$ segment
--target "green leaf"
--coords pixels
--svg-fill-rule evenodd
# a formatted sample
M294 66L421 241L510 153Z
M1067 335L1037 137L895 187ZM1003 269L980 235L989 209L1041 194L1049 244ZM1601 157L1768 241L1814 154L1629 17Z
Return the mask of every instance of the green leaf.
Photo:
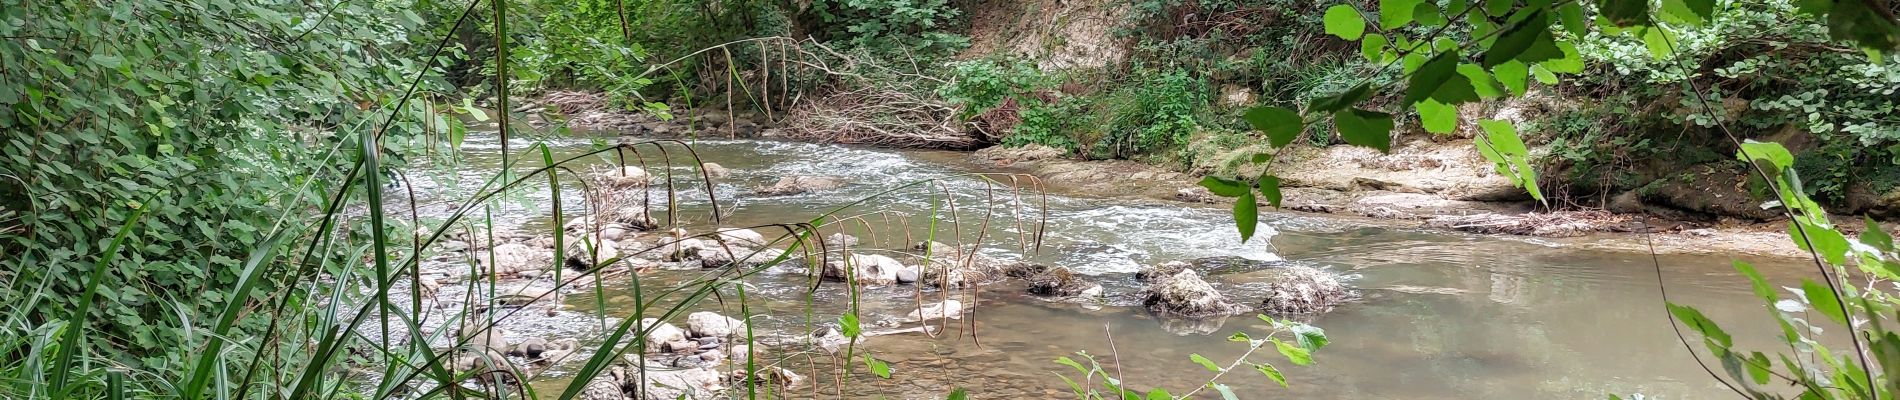
M1494 78L1480 66L1471 64L1460 64L1456 70L1468 80L1469 80L1474 91L1478 96L1484 99L1497 99L1505 94L1504 90Z
M1704 336L1709 345L1724 348L1732 347L1732 338L1723 330L1711 320L1705 317L1700 311L1695 308L1668 303L1665 308L1681 323Z
M891 370L887 362L876 359L869 354L865 354L862 358L864 362L872 373L880 378L891 379Z
M1550 71L1543 67L1541 63L1536 65L1532 65L1530 69L1534 78L1539 82L1548 85L1554 85L1559 83L1558 78Z
M1289 330L1296 335L1296 341L1301 347L1315 352L1330 343L1323 329L1311 325L1303 324L1299 324L1294 326Z
M1516 184L1524 188L1534 198L1543 202L1544 198L1538 185L1535 171L1530 167L1528 150L1516 133L1513 125L1507 121L1495 120L1483 120L1478 123L1485 133L1474 140L1474 144L1478 146L1481 155L1493 162L1497 172L1509 178Z
M1190 360L1202 366L1211 372L1218 372L1222 369L1218 365L1209 359L1197 353L1190 354Z
M1254 195L1250 191L1245 193L1237 198L1233 208L1233 213L1236 220L1236 224L1243 243L1247 242L1256 232L1258 221L1258 208L1257 201Z
M1381 27L1387 30L1395 29L1405 25L1413 20L1413 13L1417 5L1424 3L1420 0L1379 0L1379 19Z
M966 390L959 387L950 392L946 399L947 400L968 400L968 394Z
M1359 40L1365 31L1366 23L1357 10L1347 4L1333 5L1324 13L1323 20L1325 32L1339 37L1346 40Z
M1844 325L1848 323L1842 303L1831 288L1810 279L1802 279L1802 292L1810 306L1830 319L1837 323Z
M1772 175L1781 175L1782 171L1793 166L1794 158L1790 152L1779 143L1771 142L1759 142L1751 139L1744 142L1738 151L1737 157L1742 161L1756 163L1766 161Z
M1174 396L1164 389L1160 388L1155 388L1145 395L1145 400L1173 400Z
M1384 153L1390 153L1391 134L1394 127L1394 122L1391 115L1383 112L1369 111L1355 108L1351 110L1334 113L1336 130L1343 140L1349 144L1377 149Z
M1310 351L1304 348L1275 339L1272 340L1279 353L1286 357L1288 360L1296 365L1305 366L1314 363Z
M1258 185L1259 191L1265 198L1271 206L1277 208L1281 207L1282 203L1281 182L1279 177L1263 173L1258 180Z
M1079 372L1087 373L1090 370L1079 363L1068 357L1064 356L1052 361L1058 364L1072 367Z
M1572 37L1580 38L1586 35L1589 31L1589 27L1586 23L1585 18L1585 13L1580 3L1576 1L1570 1L1557 8L1557 13L1564 27L1573 35Z
M1270 379L1284 388L1289 387L1288 383L1282 372L1272 365L1263 363L1261 364L1254 364L1255 368Z
M1711 19L1715 8L1715 0L1661 0L1662 15L1683 23L1691 25L1701 26Z
M1599 0L1597 4L1599 13L1602 18L1616 27L1625 27L1649 25L1649 10L1650 0Z
M1560 41L1555 44L1563 55L1563 57L1545 61L1539 64L1552 72L1574 74L1583 72L1585 66L1585 62L1575 45L1568 41Z
M1277 148L1284 147L1294 141L1304 129L1303 119L1297 112L1282 107L1268 106L1259 106L1248 110L1243 117L1257 130L1267 133L1270 146Z
M1442 134L1454 132L1459 122L1458 110L1456 106L1443 104L1431 99L1427 99L1415 104L1420 117L1421 124L1428 132Z
M854 313L846 313L839 318L841 329L841 333L847 337L854 338L859 337L862 328L860 324L859 319Z
M1492 73L1499 83L1516 95L1521 96L1527 93L1528 87L1528 80L1529 70L1527 65L1517 60L1511 60L1511 61L1501 64L1492 68Z
M1238 400L1237 396L1227 384L1215 383L1210 386L1213 388L1221 395L1223 400Z
M1244 332L1235 332L1234 334L1229 336L1228 340L1231 342L1251 342L1251 337Z
M1879 250L1889 252L1893 251L1894 246L1892 237L1875 221L1870 218L1864 216L1865 230L1858 239L1862 243Z
M1488 68L1513 60L1532 63L1563 57L1563 52L1554 44L1554 38L1550 31L1550 15L1544 10L1535 10L1524 19L1511 24L1482 56L1482 65Z
M1446 52L1433 57L1420 66L1409 78L1403 104L1412 104L1428 98L1436 99L1444 104L1455 104L1479 100L1470 80L1458 72L1458 55L1454 52Z
M1199 184L1207 189L1214 194L1223 197L1236 197L1250 193L1250 189L1244 184L1240 182L1211 176L1206 176Z
M1433 2L1420 2L1415 8L1413 12L1413 19L1423 26L1428 26L1435 27L1443 25L1449 22L1444 15L1441 14L1439 9Z
M1826 22L1830 37L1836 40L1855 42L1860 48L1874 52L1892 50L1900 45L1900 24L1897 24L1889 2L1872 0L1837 0L1827 13ZM1889 7L1882 10L1880 6Z
M1851 246L1846 238L1839 231L1817 225L1798 219L1794 221L1790 221L1789 232L1797 247L1805 251L1811 250L1821 255L1830 265L1845 265L1846 255ZM1805 241L1802 233L1806 232Z
M1673 52L1673 44L1676 40L1675 34L1659 26L1642 28L1640 34L1646 48L1653 58L1660 60L1664 59L1668 59Z
M1389 43L1387 37L1381 34L1367 34L1361 41L1361 52L1368 62L1379 64L1384 64L1386 61L1385 50Z
M1771 377L1771 361L1762 352L1754 352L1749 359L1747 364L1750 375L1754 382L1758 385L1764 385L1768 383Z
M1370 97L1370 88L1368 84L1362 83L1343 92L1330 96L1315 98L1309 101L1305 113L1331 113L1346 109Z
M471 98L465 97L463 100L462 109L478 122L485 122L489 120L488 114L483 110L473 105Z

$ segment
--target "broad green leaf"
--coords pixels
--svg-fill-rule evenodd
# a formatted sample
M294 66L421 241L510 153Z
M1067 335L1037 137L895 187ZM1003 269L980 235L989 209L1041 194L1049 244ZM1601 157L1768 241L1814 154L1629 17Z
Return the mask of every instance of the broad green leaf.
M1281 183L1280 178L1274 175L1262 174L1258 180L1258 185L1259 191L1265 198L1271 206L1277 208L1281 207L1282 202Z
M1878 223L1869 217L1864 216L1865 230L1858 239L1862 243L1881 251L1891 252L1894 248L1893 239Z
M1676 40L1675 34L1659 26L1653 26L1642 28L1640 36L1644 43L1646 48L1653 58L1660 60L1664 59L1668 59L1673 52L1673 44Z
M489 120L489 117L485 111L477 107L472 104L472 98L468 97L464 97L462 106L462 110L467 113L478 122L485 122Z
M873 357L869 354L865 354L862 358L864 362L873 374L881 378L887 379L891 378L891 371L888 363L877 359Z
M1758 163L1766 161L1772 175L1780 175L1783 171L1793 166L1794 158L1790 152L1779 143L1771 142L1758 142L1751 139L1744 142L1738 151L1737 158L1743 161Z
M1361 15L1352 6L1341 4L1328 8L1323 17L1324 28L1326 33L1334 35L1346 40L1359 40L1365 31L1366 23Z
M1420 117L1421 124L1428 132L1442 134L1455 132L1459 119L1457 106L1440 103L1432 99L1427 99L1415 104Z
M1254 364L1255 368L1271 380L1285 388L1289 387L1285 377L1277 368L1269 364Z
M1409 79L1403 104L1412 104L1428 98L1436 99L1445 104L1455 104L1479 100L1469 80L1458 72L1458 55L1454 52L1447 52L1438 55L1425 62L1414 71Z
M1233 212L1238 230L1243 243L1247 242L1256 232L1258 221L1258 209L1257 200L1250 190L1238 197L1234 205Z
M968 400L968 394L966 390L959 387L950 392L946 399L947 400Z
M1259 106L1248 110L1243 117L1257 130L1267 133L1270 146L1277 148L1284 147L1294 141L1304 129L1303 119L1297 112L1282 107L1268 106Z
M1379 19L1381 27L1387 30L1397 29L1413 21L1413 13L1417 5L1424 3L1420 0L1379 0Z
M1394 122L1391 115L1383 112L1369 111L1355 108L1355 109L1335 113L1334 125L1341 138L1348 144L1376 149L1384 153L1390 153L1391 134L1394 127Z
M860 324L859 319L854 313L846 313L841 316L839 320L841 328L842 334L847 337L854 338L858 337L861 333L862 328Z
M1244 332L1235 332L1234 334L1229 336L1228 340L1231 342L1251 342L1252 338Z
M1762 352L1755 352L1748 360L1747 364L1749 373L1753 381L1758 385L1764 385L1768 383L1771 377L1771 361Z
M1580 3L1576 1L1569 1L1557 8L1557 13L1564 27L1572 34L1574 38L1580 38L1588 34L1589 28L1585 19L1585 13Z
M1255 164L1265 164L1272 160L1273 154L1269 153L1255 153L1251 158L1251 162Z
M1460 64L1457 69L1460 75L1463 75L1471 84L1475 93L1483 99L1495 99L1504 95L1505 91L1491 75L1484 68L1477 65L1469 64Z
M1722 329L1711 320L1707 318L1698 310L1692 307L1683 306L1670 303L1665 306L1671 314L1681 323L1692 330L1702 334L1711 346L1718 345L1722 348L1732 347L1732 338Z
M1493 163L1499 173L1509 178L1516 184L1525 188L1530 195L1541 202L1544 198L1537 184L1537 177L1529 162L1528 150L1516 133L1513 125L1507 121L1495 120L1483 120L1478 123L1485 133L1473 141L1479 148L1480 154Z
M1145 400L1173 400L1174 396L1164 389L1160 388L1155 388L1145 395Z
M1562 51L1563 57L1542 62L1540 64L1552 72L1557 73L1565 73L1574 74L1583 72L1585 65L1583 58L1574 44L1568 41L1560 41L1555 44Z
M1835 322L1844 325L1848 324L1847 317L1841 301L1830 287L1816 282L1810 279L1803 279L1802 286L1802 292L1810 306Z
M1202 366L1211 372L1218 372L1222 369L1218 365L1209 359L1197 353L1190 354L1190 360Z
M1559 83L1558 78L1550 71L1545 68L1540 64L1530 66L1533 77L1539 82L1548 85L1554 85Z
M1323 329L1315 326L1304 324L1295 325L1289 330L1296 335L1296 342L1303 348L1313 351L1317 351L1330 343Z
M1236 197L1250 193L1250 189L1244 184L1240 182L1212 176L1206 176L1199 184L1207 189L1214 194L1223 197Z
M1701 26L1711 18L1715 7L1715 0L1661 0L1663 15L1685 24Z
M1445 16L1441 14L1439 8L1432 2L1419 2L1413 12L1413 19L1423 26L1436 27L1449 23Z
M1308 114L1323 113L1333 113L1353 106L1371 96L1370 85L1362 83L1343 92L1330 96L1315 98L1309 101L1307 108L1304 112Z
M1855 42L1860 48L1874 52L1893 50L1900 46L1900 24L1896 23L1890 2L1873 0L1836 0L1827 14L1826 22L1830 37L1836 40ZM1888 9L1879 9L1884 5Z
M1384 64L1386 60L1385 50L1389 43L1387 37L1381 34L1367 34L1360 42L1362 55L1366 58L1367 61L1376 64Z
M1845 265L1847 251L1851 248L1847 239L1839 231L1809 223L1801 220L1790 221L1788 231L1798 247L1805 251L1811 250L1819 254L1831 265ZM1802 233L1806 234L1805 241Z
M1562 57L1564 53L1555 45L1554 37L1549 30L1550 26L1550 15L1542 10L1536 10L1523 20L1511 24L1482 56L1482 64L1486 67L1493 67L1511 60L1517 60L1527 63L1533 63Z
M1528 88L1529 70L1527 65L1517 60L1514 60L1492 67L1492 72L1499 83L1516 95L1521 96L1527 93Z
M1228 385L1220 383L1214 383L1210 386L1213 388L1221 395L1223 400L1238 400L1238 397Z
M1515 3L1515 0L1483 0L1483 10L1490 15L1503 16L1510 13L1511 9Z
M1601 17L1615 27L1626 27L1648 25L1650 0L1597 0L1597 9Z
M1291 362L1297 365L1303 366L1312 364L1313 360L1311 356L1310 351L1304 348L1275 339L1271 340L1275 345L1277 350Z

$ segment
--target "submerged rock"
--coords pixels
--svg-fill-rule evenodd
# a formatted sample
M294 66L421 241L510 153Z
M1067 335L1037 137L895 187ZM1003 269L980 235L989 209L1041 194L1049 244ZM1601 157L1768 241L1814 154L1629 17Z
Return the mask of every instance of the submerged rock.
M538 249L522 243L505 243L486 250L477 250L477 259L487 272L501 276L513 276L525 271L545 269L552 266L552 252L548 250Z
M700 165L706 175L714 179L721 179L730 176L730 171L725 167L716 163L707 162Z
M753 248L760 247L766 245L767 241L763 235L751 229L724 229L716 231L714 239L725 243L729 245Z
M769 385L779 390L796 388L805 378L785 368L773 366L757 367L755 376L742 368L732 371L731 380L741 387L755 387L752 385Z
M774 185L754 189L753 194L761 196L780 196L800 194L816 191L830 190L842 187L843 183L838 178L819 176L788 176L780 178Z
M1135 278L1138 282L1150 282L1172 277L1182 271L1187 270L1192 266L1188 262L1180 261L1169 261L1161 264L1150 266L1144 266L1141 270L1136 273Z
M714 369L705 367L680 369L664 368L649 365L643 370L637 365L622 366L622 390L630 388L638 392L640 397L628 397L640 400L711 399L718 398L725 389L721 382L721 375Z
M1001 272L1007 277L1023 279L1030 279L1049 271L1051 268L1045 265L1022 262L1015 262L1000 267Z
M645 337L647 344L646 351L662 351L667 343L685 341L687 337L685 331L669 323L661 322L653 318L645 318L640 321L640 326L649 330Z
M636 166L627 166L608 170L603 180L610 183L614 188L635 188L647 186L651 181L651 175L643 168Z
M746 323L741 320L724 316L717 313L701 311L690 314L687 319L688 332L691 337L698 338L726 338L742 333L746 330Z
M839 281L851 281L858 284L871 285L888 285L897 283L898 271L906 267L900 262L887 256L864 254L852 254L845 260L839 260L827 261L822 273L822 277Z
M458 336L469 350L478 353L486 351L492 351L499 354L507 353L514 345L507 332L498 327L494 327L484 323L471 322L459 329Z
M1090 282L1078 276L1065 267L1055 267L1031 278L1028 291L1033 294L1060 297L1092 297L1102 295L1104 289L1101 285Z
M957 300L946 300L940 303L927 304L909 313L904 321L907 322L916 322L932 320L937 320L945 318L956 319L960 319L962 314L963 308L962 303Z
M574 270L591 270L598 267L597 263L608 263L621 256L614 241L607 241L595 242L589 238L581 238L569 237L564 239L566 248L564 265Z
M1321 312L1329 310L1336 305L1350 299L1353 294L1339 279L1336 274L1305 266L1290 266L1281 269L1266 282L1265 297L1262 304L1265 310L1279 314L1299 314Z
M1220 316L1237 313L1246 312L1247 308L1232 302L1206 282L1194 271L1183 268L1170 277L1151 280L1150 285L1142 290L1141 295L1145 307L1157 314L1193 318Z

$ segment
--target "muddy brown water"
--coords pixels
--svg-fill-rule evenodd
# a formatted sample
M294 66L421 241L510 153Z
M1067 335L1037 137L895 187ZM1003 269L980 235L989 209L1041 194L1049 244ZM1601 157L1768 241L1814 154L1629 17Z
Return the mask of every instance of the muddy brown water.
M1291 385L1284 389L1251 369L1238 369L1221 379L1242 398L1410 399L1519 398L1591 398L1638 393L1654 398L1713 398L1729 393L1698 366L1667 324L1651 255L1574 249L1541 240L1379 227L1313 216L1266 213L1259 237L1242 245L1226 209L1119 197L1112 193L1068 193L992 199L980 181L966 177L890 193L845 211L846 215L873 213L851 231L868 241L862 248L902 248L903 236L924 237L932 210L949 219L946 200L958 203L957 226L939 222L937 241L972 240L983 231L986 254L1069 267L1108 288L1106 302L1063 302L1026 295L1019 280L992 284L977 294L974 316L953 323L936 338L913 334L874 337L859 349L891 362L893 378L886 380L860 373L850 377L843 398L938 398L960 386L977 398L1072 398L1059 375L1080 376L1051 360L1085 350L1133 387L1184 393L1214 375L1188 359L1198 353L1224 365L1245 351L1245 345L1226 340L1234 331L1262 335L1271 327L1250 315L1203 321L1159 320L1133 302L1133 272L1144 264L1214 257L1237 265L1211 275L1210 282L1236 301L1254 303L1261 270L1294 263L1344 274L1361 298L1326 313L1293 317L1324 329L1332 340L1307 367L1294 366L1268 349L1250 359L1279 366ZM918 180L980 172L959 153L897 150L769 141L703 140L693 146L705 161L721 163L734 174L715 185L729 227L804 221L848 203ZM1671 301L1697 306L1751 349L1777 350L1767 311L1725 256L1664 255L1659 258ZM799 334L826 325L852 308L851 293L837 284L812 287L803 276L763 275L748 278L746 311L758 336ZM448 199L496 173L499 143L492 137L470 137L464 147L466 168L417 185L419 190ZM915 307L917 287L897 286L860 290L856 304L867 325L897 318ZM632 311L630 285L624 279L607 281L604 293L576 292L566 300L571 310L626 318ZM848 184L838 190L771 198L746 196L747 190L789 175L839 176ZM548 199L543 187L501 203L496 219L530 226L545 225ZM681 181L678 210L683 225L698 231L713 226L701 185ZM1793 286L1811 271L1799 261L1745 256L1779 285ZM546 138L559 157L589 151L616 137ZM647 289L706 276L703 271L661 271L645 277ZM696 308L741 314L735 290ZM545 390L562 387L566 365L535 384ZM569 327L522 335L579 335L586 342L589 329ZM569 187L562 207L570 213L581 212L580 193ZM1020 241L1042 225L1041 249L1024 251ZM588 158L571 169L614 163L606 156ZM839 397L829 379L816 385L822 397ZM987 230L980 226L984 209L995 211ZM957 292L956 297L971 305L970 293ZM797 397L811 397L809 381ZM1046 201L1046 215L1032 212Z

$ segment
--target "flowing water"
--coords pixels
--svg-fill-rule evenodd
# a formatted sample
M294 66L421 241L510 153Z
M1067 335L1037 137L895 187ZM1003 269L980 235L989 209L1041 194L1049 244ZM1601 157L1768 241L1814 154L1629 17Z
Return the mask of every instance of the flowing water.
M1236 301L1256 302L1260 269L1289 264L1308 265L1343 274L1362 296L1327 313L1295 318L1325 329L1331 339L1310 367L1295 367L1268 349L1252 358L1278 365L1292 385L1283 389L1250 368L1237 369L1223 380L1242 398L1411 399L1496 398L1604 398L1606 394L1642 393L1653 398L1711 398L1727 393L1691 357L1667 323L1650 254L1578 250L1547 241L1382 227L1328 217L1267 212L1255 240L1242 244L1226 209L1120 197L1113 193L1017 192L967 176L885 193L908 182L987 171L963 161L968 154L761 141L706 140L692 143L702 160L722 164L734 173L714 186L728 227L805 221L841 205L884 193L841 214L869 214L851 230L871 248L897 248L929 231L929 214L939 214L937 241L971 240L983 231L986 253L1071 268L1106 286L1108 302L1052 302L1025 294L1020 280L991 284L978 295L974 317L951 325L936 339L915 333L871 338L861 349L891 363L894 375L889 381L860 374L851 378L844 397L940 398L953 387L967 388L976 398L1061 398L1068 390L1057 374L1078 375L1051 360L1086 350L1135 388L1160 386L1180 395L1214 374L1188 360L1195 353L1225 365L1246 349L1226 338L1234 332L1265 333L1270 327L1250 315L1195 322L1156 319L1129 298L1138 288L1130 274L1142 266L1172 260L1215 258L1241 265L1211 275L1210 282ZM1772 350L1773 321L1725 256L1665 256L1659 257L1670 300L1698 307L1753 349ZM850 292L830 282L813 291L803 276L762 275L749 278L745 309L759 334L800 334L851 309ZM419 190L447 195L478 184L497 170L499 145L493 137L471 137L463 148L469 167L447 186L420 179ZM897 318L916 306L917 287L899 286L864 289L857 304L867 323ZM745 193L789 174L843 177L842 189L784 197L751 197ZM693 229L713 226L705 191L678 166L678 219ZM582 292L566 299L572 310L593 312L604 302L607 314L623 317L631 313L630 289L624 279L610 280L601 296ZM499 210L496 219L545 225L547 192L528 190ZM1810 270L1796 260L1744 258L1760 267L1775 283L1789 285ZM584 153L611 137L551 140L557 158ZM699 307L740 315L739 301L727 290L723 303L710 300ZM570 214L585 211L579 191L569 184L562 207ZM662 271L644 279L681 281L706 274L698 271ZM582 159L572 170L612 163L614 152ZM1044 227L1039 249L1023 249L1036 229ZM641 153L658 172L657 151ZM829 380L818 384L820 392L835 393ZM678 147L670 149L676 164L685 159ZM540 385L564 385L557 374ZM953 228L950 201L958 207ZM511 143L518 152L531 142Z

